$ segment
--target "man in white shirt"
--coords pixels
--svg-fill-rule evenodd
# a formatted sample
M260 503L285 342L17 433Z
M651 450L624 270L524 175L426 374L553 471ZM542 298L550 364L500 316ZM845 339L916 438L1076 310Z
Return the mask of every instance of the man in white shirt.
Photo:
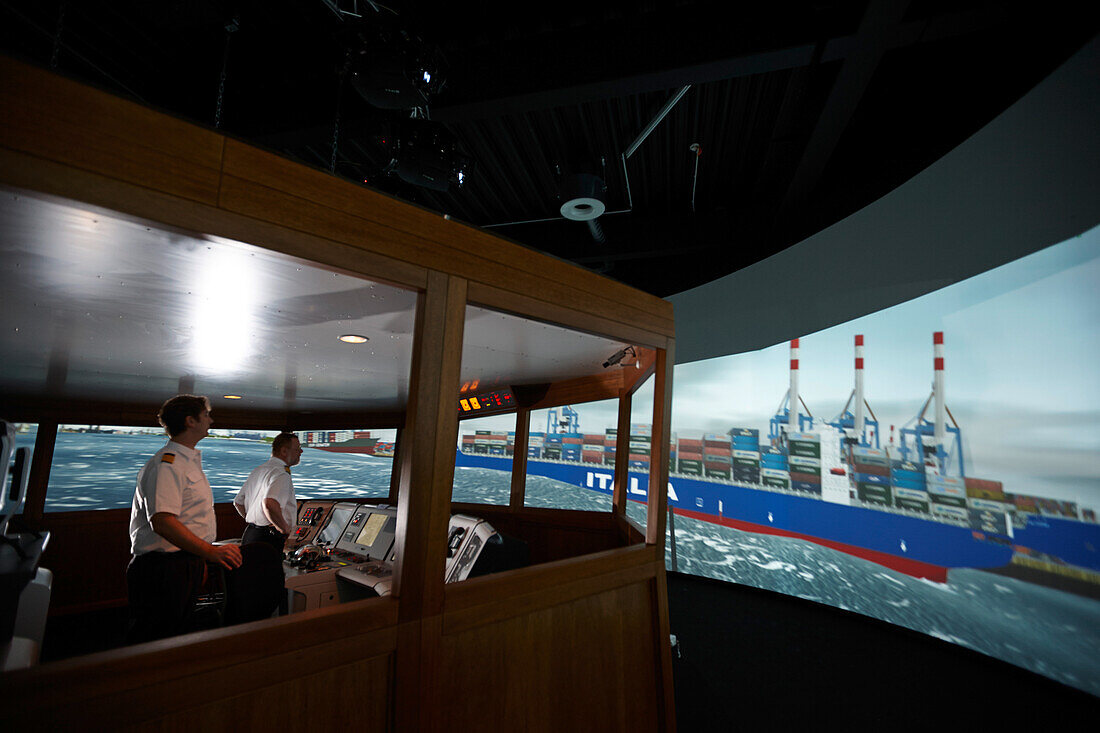
M214 545L216 526L212 490L202 468L201 452L194 446L207 435L212 423L208 399L193 395L177 395L164 403L156 416L170 436L170 441L146 463L138 474L129 528L133 557L127 569L131 622L130 641L145 641L184 632L191 602L206 579L206 561L230 571L242 566L241 549L234 545Z
M238 513L245 519L247 524L242 537L242 545L261 541L272 546L282 553L286 541L296 524L297 506L292 482L291 467L299 463L303 451L298 437L292 433L284 432L277 435L272 444L272 457L252 471L234 500L234 505Z

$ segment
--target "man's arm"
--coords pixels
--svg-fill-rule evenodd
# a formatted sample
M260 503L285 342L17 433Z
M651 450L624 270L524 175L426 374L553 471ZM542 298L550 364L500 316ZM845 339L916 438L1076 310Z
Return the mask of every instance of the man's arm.
M287 524L279 501L273 498L265 498L263 502L263 511L265 516L271 524L277 527L284 535L290 535L291 529Z
M177 516L166 512L157 512L151 519L151 526L157 534L181 549L231 570L243 564L240 549L237 545L215 545L205 542L184 526Z
M242 502L241 496L239 493L234 500L233 505L239 515L243 518L247 518L247 509Z

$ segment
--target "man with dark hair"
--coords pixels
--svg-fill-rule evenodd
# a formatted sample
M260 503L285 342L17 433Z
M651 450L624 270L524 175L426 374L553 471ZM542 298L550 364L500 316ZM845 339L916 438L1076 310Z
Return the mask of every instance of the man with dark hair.
M148 461L139 472L132 506L130 530L133 557L127 569L127 577L131 622L128 638L132 643L152 640L195 630L194 604L211 578L224 572L224 591L227 597L222 619L228 624L268 617L279 603L279 593L269 588L281 579L281 557L266 547L243 548L236 545L215 545L216 527L212 489L202 469L201 452L194 446L207 435L212 423L208 399L193 395L178 395L163 403L157 419L169 434L171 440Z
M282 552L286 541L296 523L297 507L291 476L291 467L299 463L303 451L298 437L292 433L282 432L274 439L272 445L272 458L259 466L252 471L234 500L234 506L247 523L242 539L242 545L254 542L265 542Z

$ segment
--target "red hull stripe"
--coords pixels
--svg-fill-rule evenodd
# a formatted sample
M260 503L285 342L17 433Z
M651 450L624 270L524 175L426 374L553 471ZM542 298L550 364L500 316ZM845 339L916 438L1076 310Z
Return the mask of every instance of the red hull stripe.
M927 563L847 544L771 527L729 518L718 518L713 515L680 508L673 508L676 514L737 529L756 533L789 537L801 539L871 561L905 574L942 583L947 582L947 568Z

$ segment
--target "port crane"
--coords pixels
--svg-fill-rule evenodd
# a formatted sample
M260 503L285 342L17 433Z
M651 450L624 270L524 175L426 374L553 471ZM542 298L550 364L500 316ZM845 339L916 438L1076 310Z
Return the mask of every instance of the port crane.
M944 340L942 331L933 334L934 352L934 379L932 392L923 405L917 416L900 429L900 449L903 460L934 465L940 474L946 476L954 474L965 476L965 465L960 427L947 407L944 390ZM929 420L926 416L929 405L933 405L933 419Z
M855 335L855 386L839 415L827 424L837 429L844 435L846 444L879 448L879 423L864 395L863 369L864 365L864 335ZM863 410L870 415L869 420Z
M790 343L790 385L775 414L769 422L769 431L768 436L773 446L782 446L786 440L786 431L803 432L813 427L813 418L808 408L799 396L799 339L793 339ZM805 415L798 408L799 404L805 412Z
M546 435L561 433L580 433L580 428L579 415L570 405L565 405L560 408L560 420L558 408L552 408L548 411Z

